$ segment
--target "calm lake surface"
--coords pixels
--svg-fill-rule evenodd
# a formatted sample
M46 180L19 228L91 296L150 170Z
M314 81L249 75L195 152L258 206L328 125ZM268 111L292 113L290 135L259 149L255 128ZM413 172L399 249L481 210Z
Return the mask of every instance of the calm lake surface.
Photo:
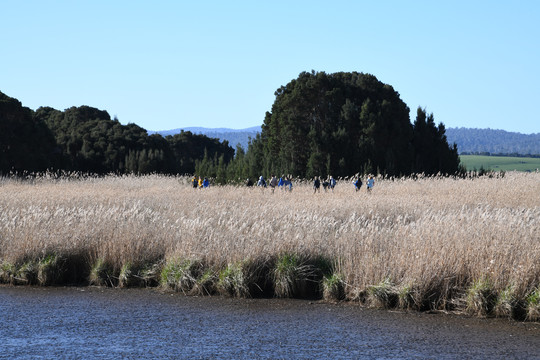
M360 359L364 358L443 359L483 358L488 359L540 359L540 325L506 320L469 318L437 314L407 313L367 309L351 304L330 304L300 300L258 299L247 300L218 297L190 297L147 289L71 288L17 287L1 286L0 291L0 359L270 359Z

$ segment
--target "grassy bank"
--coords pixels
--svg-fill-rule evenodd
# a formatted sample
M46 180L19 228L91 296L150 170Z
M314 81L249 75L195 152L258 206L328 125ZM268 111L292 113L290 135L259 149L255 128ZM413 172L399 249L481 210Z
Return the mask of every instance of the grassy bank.
M106 286L161 286L189 294L221 294L240 297L259 296L293 297L356 301L372 306L428 310L460 311L482 316L497 316L536 320L540 319L540 174L511 172L500 178L480 178L472 179L430 178L389 180L377 179L373 192L355 191L351 183L341 181L333 192L313 194L310 184L295 184L293 192L227 187L194 190L188 184L188 179L162 176L92 178L79 181L37 179L31 183L3 179L0 183L0 282L16 284L92 284Z
M460 155L460 159L467 169L471 171L475 169L479 170L482 168L486 170L501 171L526 171L533 172L540 168L540 158L522 157L491 156L473 155Z

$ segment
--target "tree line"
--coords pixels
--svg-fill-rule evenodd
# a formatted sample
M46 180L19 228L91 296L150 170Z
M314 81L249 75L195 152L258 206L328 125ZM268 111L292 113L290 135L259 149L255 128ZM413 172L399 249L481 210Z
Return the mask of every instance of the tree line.
M355 72L330 74L312 71L303 73L275 92L275 102L265 116L262 131L249 141L247 151L239 145L234 150L227 142L188 132L165 136L151 134L135 124L122 125L105 111L87 106L74 107L61 111L44 106L34 111L25 107L18 101L0 92L0 173L54 169L100 174L115 173L136 173L194 174L213 178L215 182L223 184L232 181L241 181L261 175L282 174L300 178L349 176L359 173L378 173L395 176L422 172L428 174L444 173L453 174L461 170L456 145L448 146L443 123L436 125L433 114L428 114L425 109L418 108L415 121L411 124L409 117L409 109L392 87L381 82L373 75Z
M48 170L61 170L100 174L114 173L119 174L133 173L138 174L145 174L154 172L172 174L192 174L195 170L196 162L203 159L205 153L211 158L222 158L224 163L230 162L234 155L234 149L225 142L188 132L183 132L174 136L148 135L146 130L135 124L122 125L117 119L111 119L107 112L87 106L74 107L61 111L48 107L41 107L35 111L25 107L17 100L0 93L0 173L38 172Z

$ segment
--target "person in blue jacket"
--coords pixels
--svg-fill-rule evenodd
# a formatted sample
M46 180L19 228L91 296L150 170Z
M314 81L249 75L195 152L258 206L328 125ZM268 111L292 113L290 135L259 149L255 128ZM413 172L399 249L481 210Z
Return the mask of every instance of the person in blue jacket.
M336 180L331 176L330 175L329 184L329 188L333 191L336 185Z
M374 179L372 175L370 175L368 180L367 181L367 191L370 193L374 186Z
M360 177L354 181L353 182L353 183L355 187L355 191L359 191L362 185L362 181Z
M283 189L283 188L285 184L285 182L284 175L282 175L279 179L278 184L278 188Z

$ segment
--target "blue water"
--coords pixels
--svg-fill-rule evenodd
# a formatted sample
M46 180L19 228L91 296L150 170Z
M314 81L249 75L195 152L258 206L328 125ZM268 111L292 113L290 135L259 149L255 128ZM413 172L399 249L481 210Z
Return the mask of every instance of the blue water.
M501 359L516 358L529 359L540 358L540 325L496 319L478 319L436 314L406 313L367 309L349 304L333 304L295 300L263 299L242 300L217 297L188 297L146 289L71 288L0 287L0 359L364 359L453 359L470 358Z

